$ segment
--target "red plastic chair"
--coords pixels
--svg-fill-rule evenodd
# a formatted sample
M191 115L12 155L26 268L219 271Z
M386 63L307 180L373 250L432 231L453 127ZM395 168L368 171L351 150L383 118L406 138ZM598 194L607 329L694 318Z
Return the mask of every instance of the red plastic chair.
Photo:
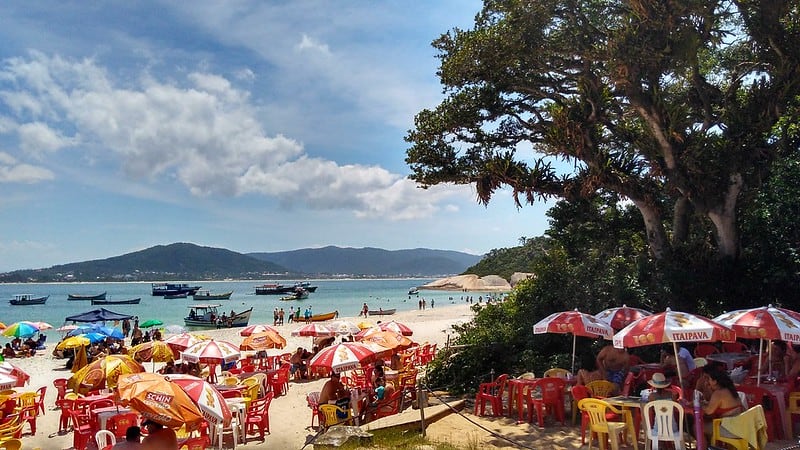
M380 418L385 417L399 413L402 399L402 392L398 390L392 393L389 397L377 402L374 409L372 409L369 415L369 421L375 420Z
M312 410L312 416L310 428L314 428L314 421L316 417L318 425L320 424L319 415L319 396L320 392L316 392L311 392L306 395L306 399L308 407Z
M65 399L64 398L69 389L67 387L68 379L62 378L57 379L53 380L53 384L57 391L57 400Z
M577 412L578 411L577 404L579 401L585 398L592 398L592 391L586 385L574 385L571 390L572 396L574 400L573 405L573 425L576 420ZM581 439L582 445L585 445L586 432L590 419L587 411L583 410L580 411L581 417Z
M528 392L527 402L528 406L528 421L532 422L534 408L537 414L539 427L544 427L544 418L545 412L555 416L564 426L565 422L564 399L564 394L566 383L565 379L554 377L539 379ZM533 394L538 388L541 392L541 397L534 397Z
M289 368L284 366L279 369L273 374L269 377L269 383L271 391L277 396L282 395L288 392L289 372Z
M127 413L123 413L112 416L108 418L106 426L107 430L112 432L118 440L124 440L125 438L128 427L138 425L139 418L138 414L131 412Z
M503 402L502 398L508 378L508 374L502 374L496 378L493 382L481 383L476 394L475 403L474 414L482 416L485 414L485 406L488 401L492 409L493 416L503 416Z
M45 407L44 403L47 387L48 386L43 386L36 390L37 395L35 403L37 407L37 411L43 415L45 414Z
M269 407L274 396L274 392L269 392L263 397L252 401L248 407L245 418L245 439L248 434L254 434L257 430L261 441L265 440L264 436L265 432L270 434L269 423Z
M88 443L93 436L92 426L88 415L82 414L77 411L71 410L69 412L73 429L73 446L75 450L86 450Z
M60 434L63 432L69 431L71 426L70 423L70 417L69 413L74 407L75 401L70 399L60 399L56 401L56 405L60 410L59 426L58 433Z
M736 385L737 391L744 393L747 400L748 406L763 405L764 413L767 423L767 432L769 441L773 441L781 437L779 424L781 423L777 400L771 392L761 387L750 385Z
M200 436L196 437L190 438L182 442L179 447L180 450L186 449L187 450L205 450L210 444L210 439L206 436Z
M19 420L21 424L26 422L29 424L31 431L31 435L36 435L36 420L38 415L37 406L33 405L34 406L26 406L21 408L19 412Z

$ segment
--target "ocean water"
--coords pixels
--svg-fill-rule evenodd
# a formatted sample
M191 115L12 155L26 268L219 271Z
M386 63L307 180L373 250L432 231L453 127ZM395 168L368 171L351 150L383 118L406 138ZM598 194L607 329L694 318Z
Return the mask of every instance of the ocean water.
M188 315L190 305L197 303L214 303L222 305L218 310L228 313L232 309L238 312L253 307L249 324L272 323L272 314L275 307L282 308L288 313L290 306L303 309L310 306L315 314L338 310L341 316L357 316L364 302L372 309L388 309L395 308L399 311L417 309L419 300L424 298L430 308L431 302L442 305L464 301L466 293L439 291L420 291L418 295L408 296L409 288L429 283L432 279L390 279L386 280L313 280L311 284L319 287L306 300L280 301L277 295L255 295L255 286L271 282L289 284L293 281L218 281L188 282L192 285L199 285L213 293L233 291L232 299L210 302L195 302L192 298L169 300L151 295L151 283L58 283L36 284L0 284L0 321L7 325L22 320L47 322L57 328L65 323L65 317L103 307L115 312L139 316L141 322L151 319L161 320L165 326L175 324L183 326L183 318ZM123 305L93 306L90 301L67 301L68 294L96 294L107 291L107 300L121 300L141 297L139 305ZM29 294L50 296L45 305L13 306L7 302L14 294ZM48 330L48 342L61 337L57 331ZM476 300L479 294L471 293Z

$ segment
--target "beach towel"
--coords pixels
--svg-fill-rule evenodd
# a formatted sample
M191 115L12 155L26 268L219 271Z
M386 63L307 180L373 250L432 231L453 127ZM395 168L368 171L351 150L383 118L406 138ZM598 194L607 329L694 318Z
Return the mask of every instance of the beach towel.
M767 443L766 420L763 409L761 405L757 405L744 412L735 416L725 417L721 419L721 427L731 434L746 440L752 448L759 449L764 449Z

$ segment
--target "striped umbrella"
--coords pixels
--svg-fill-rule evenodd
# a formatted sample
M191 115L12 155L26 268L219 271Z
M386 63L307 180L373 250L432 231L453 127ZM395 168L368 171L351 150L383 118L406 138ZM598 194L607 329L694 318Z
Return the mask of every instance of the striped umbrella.
M279 330L271 326L264 324L259 324L255 325L251 325L244 328L240 331L240 336L249 336L253 334L266 332L270 331L272 332L279 333Z
M318 323L310 323L302 326L292 331L291 334L293 336L316 337L329 336L335 336L337 332L327 325Z
M199 342L188 348L181 353L183 361L192 363L196 362L208 364L223 364L233 362L238 360L240 356L240 352L237 346L231 343L224 341L217 341L212 339Z
M573 334L572 368L571 373L575 373L576 336L590 337L594 338L600 336L610 340L613 336L613 330L610 325L600 321L590 314L582 313L576 309L571 311L556 312L534 324L533 331L534 334L554 333L563 334Z
M170 374L165 377L167 380L180 386L183 390L194 402L199 408L206 420L213 424L217 424L221 423L226 426L231 422L232 415L222 394L218 391L206 381L200 378L184 374Z
M182 334L170 336L164 342L173 349L178 352L180 352L204 340L206 340L201 337L193 334L186 333L182 333Z
M24 338L31 337L39 331L38 327L35 323L26 321L22 321L13 323L7 327L2 331L2 335L8 337L17 337Z
M317 353L308 363L309 368L327 369L335 373L356 369L373 361L376 354L370 347L356 342L346 342L324 348Z
M273 348L281 349L286 346L286 340L276 332L263 332L261 333L256 333L246 337L242 342L239 347L240 350L251 350L256 351L265 350Z
M413 335L413 331L406 325L402 323L394 321L385 322L378 325L381 330L386 331L392 331L403 335L404 336L409 336Z
M595 317L602 322L609 324L614 330L619 330L631 323L643 317L651 315L651 312L639 308L627 307L625 304L620 307L614 307L606 309L596 314Z

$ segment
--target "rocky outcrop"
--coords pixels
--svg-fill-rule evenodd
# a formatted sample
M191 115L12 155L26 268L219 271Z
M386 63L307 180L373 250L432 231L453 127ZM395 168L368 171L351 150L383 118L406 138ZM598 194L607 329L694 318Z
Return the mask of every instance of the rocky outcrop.
M459 276L449 277L436 280L420 287L420 289L439 290L466 291L481 291L502 292L511 290L511 285L504 278L494 275L490 275L483 277L479 277L476 275L461 275Z
M515 272L511 277L509 281L512 287L517 285L520 281L536 277L534 273Z

